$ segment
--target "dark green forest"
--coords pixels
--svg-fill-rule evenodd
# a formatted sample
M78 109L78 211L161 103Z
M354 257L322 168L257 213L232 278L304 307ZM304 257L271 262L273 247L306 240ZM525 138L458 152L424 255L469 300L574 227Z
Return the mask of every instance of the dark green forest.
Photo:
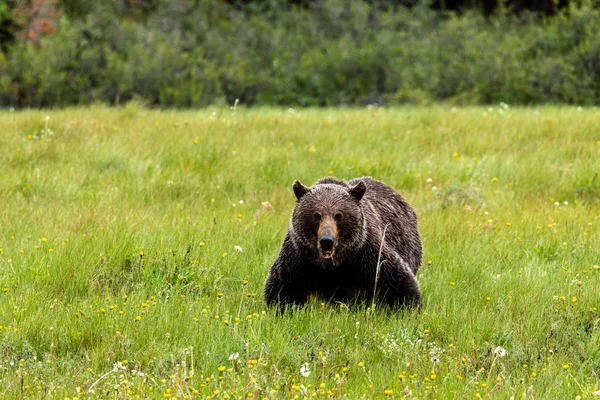
M596 3L537 0L506 1L456 0L421 1L417 0L346 1L340 0L282 1L124 0L0 0L0 105L4 107L58 107L99 102L116 106L134 100L152 107L198 107L233 103L237 99L245 105L327 106L445 102L455 104L530 104L561 103L591 105L600 103L600 12Z

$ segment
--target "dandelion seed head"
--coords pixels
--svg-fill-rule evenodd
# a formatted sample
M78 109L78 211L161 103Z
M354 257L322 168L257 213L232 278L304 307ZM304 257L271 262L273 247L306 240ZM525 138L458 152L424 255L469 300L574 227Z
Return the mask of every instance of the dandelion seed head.
M500 357L504 357L506 354L506 349L500 346L497 346L494 351L494 354Z

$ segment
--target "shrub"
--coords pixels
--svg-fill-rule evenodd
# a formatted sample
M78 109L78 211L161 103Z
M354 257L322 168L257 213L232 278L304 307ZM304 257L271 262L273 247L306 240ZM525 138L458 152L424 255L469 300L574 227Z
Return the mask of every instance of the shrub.
M0 61L0 103L5 106L62 106L100 101L116 105L137 98L150 105L165 107L198 107L240 99L242 103L310 106L412 103L437 100L463 104L507 102L513 104L552 103L598 104L600 96L600 12L589 5L572 6L552 18L529 13L517 16L503 13L487 18L476 12L457 14L435 12L422 3L409 8L381 7L372 3L329 0L311 3L308 7L291 6L282 2L253 3L234 7L221 2L175 0L168 2L154 1L142 17L128 18L126 10L112 10L111 3L92 3L73 20L63 17L55 34L41 38L39 48L30 42L16 41Z

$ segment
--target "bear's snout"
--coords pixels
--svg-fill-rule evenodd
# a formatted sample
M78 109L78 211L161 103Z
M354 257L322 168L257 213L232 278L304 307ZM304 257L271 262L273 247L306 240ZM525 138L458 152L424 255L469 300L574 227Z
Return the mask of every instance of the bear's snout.
M334 238L331 236L323 235L325 236L321 236L319 240L321 248L324 251L330 251L333 249L334 243Z
M334 249L337 243L337 226L334 219L328 216L326 216L321 222L318 232L318 246L320 254L323 259L330 259L333 257Z

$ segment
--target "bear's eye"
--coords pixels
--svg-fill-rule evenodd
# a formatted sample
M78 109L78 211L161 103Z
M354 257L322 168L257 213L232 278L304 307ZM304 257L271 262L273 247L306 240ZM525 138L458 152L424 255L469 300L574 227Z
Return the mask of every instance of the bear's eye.
M334 217L337 222L341 222L343 218L343 216L341 212L336 212L338 213L335 213Z
M322 217L320 213L316 212L313 215L314 220L318 222L319 221L320 221Z

